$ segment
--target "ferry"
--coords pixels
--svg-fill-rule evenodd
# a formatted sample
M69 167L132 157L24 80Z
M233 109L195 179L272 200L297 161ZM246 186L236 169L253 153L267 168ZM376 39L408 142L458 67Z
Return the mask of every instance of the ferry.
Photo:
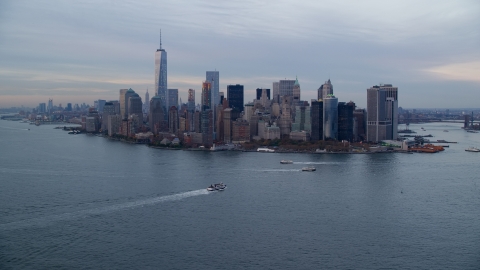
M302 171L310 171L308 172L316 171L316 168L314 167L306 167L302 168Z
M470 152L480 152L480 149L479 149L475 147L470 147L466 149L465 150L465 151Z
M289 160L281 160L280 163L283 164L293 164L293 161Z
M275 150L267 148L259 148L258 147L257 152L265 152L270 153L275 152Z

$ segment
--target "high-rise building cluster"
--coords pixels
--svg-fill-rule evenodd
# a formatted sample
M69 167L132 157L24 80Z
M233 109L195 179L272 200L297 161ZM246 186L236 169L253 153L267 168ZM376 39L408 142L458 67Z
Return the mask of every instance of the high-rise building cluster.
M160 47L155 52L154 59L155 81L155 95L150 99L147 88L144 101L132 88L119 90L119 99L114 101L98 100L94 102L94 108L90 110L84 120L87 131L96 132L100 131L111 136L122 136L161 141L178 141L187 145L210 147L215 143L239 143L254 140L267 140L288 138L293 140L308 141L328 140L349 141L365 141L376 142L397 138L398 114L398 88L388 83L367 88L367 109L356 108L355 102L340 102L334 94L333 85L330 78L317 89L317 99L306 101L301 99L301 86L297 76L294 81L286 78L272 83L272 88L260 87L256 89L255 100L246 103L244 85L240 84L227 85L226 89L220 89L220 71L206 71L204 81L199 83L202 92L198 93L200 104L196 104L196 89L188 89L188 100L184 104L179 97L179 88L168 88L167 79L167 52L162 47L160 32ZM48 104L40 103L37 111L42 113L56 110L50 98ZM72 105L68 104L67 108L72 111Z

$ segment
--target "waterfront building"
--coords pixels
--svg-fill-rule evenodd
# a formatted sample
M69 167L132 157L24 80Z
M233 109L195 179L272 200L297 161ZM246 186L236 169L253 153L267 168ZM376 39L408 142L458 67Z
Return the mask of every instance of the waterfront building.
M101 128L102 132L107 132L108 130L108 125L109 117L107 116L114 115L115 115L115 106L112 102L108 101L110 102L106 102L103 108L102 119L101 124Z
M127 120L128 124L128 127L127 136L132 137L134 137L139 128L142 124L141 120L138 115L139 114L130 114Z
M231 126L232 114L232 109L230 108L226 108L225 110L224 108L223 116L224 130L223 128L224 136L224 142L229 143L232 141L232 130Z
M195 90L193 89L189 89L188 92L188 104L187 102L188 109L190 112L194 112L195 110Z
M376 142L384 140L397 140L398 122L398 88L394 87L390 84L384 84L379 86L374 86L368 89L367 90L367 141Z
M160 30L160 47L156 50L155 55L155 95L160 97L163 108L165 115L167 108L168 97L167 84L167 53L162 47L161 34ZM166 115L163 116L166 117Z
M227 97L230 108L239 112L242 112L244 109L244 86L239 84L235 84L237 85L228 85L227 88Z
M310 132L311 130L311 117L310 106L296 106L295 120L292 124L292 131L306 131Z
M249 142L250 140L250 126L249 122L239 117L236 121L232 121L232 142L235 143L242 143Z
M143 104L140 96L136 93L132 94L128 99L128 115L137 115L138 119L138 120L139 125L135 127L137 128L142 125L143 121L143 115L142 106Z
M326 95L333 95L333 86L331 83L330 79L327 81L322 85L320 87L317 91L318 91L317 95L317 99L319 100L324 98L328 96Z
M94 108L90 108L87 115L85 119L85 128L86 132L98 132L100 128L100 118L98 112Z
M323 99L324 104L323 109L323 127L324 133L323 140L330 139L338 140L338 99L334 95L330 94Z
M354 122L353 113L355 109L355 104L352 102L347 103L343 102L339 102L338 105L338 140L341 141L345 140L350 142L354 141Z
M108 120L107 124L108 134L110 136L112 136L119 133L119 131L122 121L122 116L118 114L114 114L116 115L108 115Z
M291 131L290 134L290 139L296 141L310 141L311 137L310 138L310 133L304 130L299 130L295 131Z
M275 124L277 123L272 123L274 124L270 126L266 126L264 130L264 135L266 140L270 140L279 139L281 138L281 133L280 128Z
M213 144L213 126L214 128L213 119L213 110L209 109L208 109L201 111L201 129L203 145L207 148L207 147L211 147Z
M355 120L356 125L354 131L355 135L356 135L355 139L358 140L362 141L366 140L366 110L364 109L355 109L353 113L353 116Z
M154 96L150 101L149 110L150 108L149 115L149 122L150 130L151 130L153 134L157 135L159 132L163 130L162 127L165 120L163 107L162 100L160 96Z
M312 101L311 104L311 140L314 141L323 140L323 100L319 100L317 101Z

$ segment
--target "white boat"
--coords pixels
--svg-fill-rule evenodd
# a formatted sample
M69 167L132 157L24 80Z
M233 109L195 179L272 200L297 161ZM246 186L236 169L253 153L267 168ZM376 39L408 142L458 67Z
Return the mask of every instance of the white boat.
M258 147L257 152L275 152L275 150L267 148L259 148Z
M302 171L316 171L316 168L314 167L304 167L303 166Z
M222 191L226 188L226 184L223 184L223 182L215 184L211 184L208 188L207 186L207 191Z
M465 150L465 151L470 152L480 152L480 149L479 149L475 147L470 147L466 149Z
M283 164L293 164L293 161L289 160L281 160L280 163Z

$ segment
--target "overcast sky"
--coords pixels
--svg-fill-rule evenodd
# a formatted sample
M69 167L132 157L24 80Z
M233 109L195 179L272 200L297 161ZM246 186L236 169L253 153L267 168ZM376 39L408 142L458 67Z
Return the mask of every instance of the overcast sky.
M201 85L207 70L218 70L220 74L220 90L225 92L228 84L243 84L245 88L245 102L253 100L255 88L272 88L272 81L298 78L301 88L301 100L316 98L318 87L330 78L339 101L353 101L360 107L366 107L366 88L382 83L389 83L399 87L399 107L447 108L480 107L480 1L295 1L253 1L247 0L212 1L190 0L160 1L67 1L45 0L34 1L2 0L0 4L0 107L20 106L36 106L52 97L54 104L81 103L93 104L96 99L117 100L120 88L132 88L143 98L148 87L151 98L154 92L154 54L159 45L159 29L162 28L162 46L168 53L168 88L178 88L180 96L184 102L189 88L196 89L197 104L200 100Z

